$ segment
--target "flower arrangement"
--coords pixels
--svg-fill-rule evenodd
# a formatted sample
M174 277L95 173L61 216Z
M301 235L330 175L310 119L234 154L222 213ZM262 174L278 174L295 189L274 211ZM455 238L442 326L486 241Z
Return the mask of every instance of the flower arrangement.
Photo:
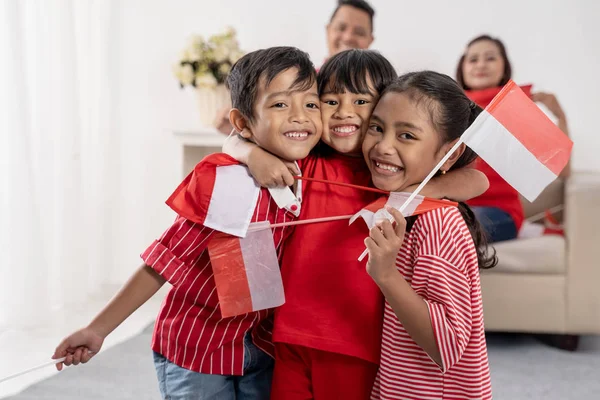
M205 40L201 35L193 35L188 41L186 46L181 53L180 60L174 67L174 73L180 84L181 88L190 85L196 88L215 88L218 84L223 84L234 63L245 54L240 50L236 35L236 31L229 26L222 34L214 35Z

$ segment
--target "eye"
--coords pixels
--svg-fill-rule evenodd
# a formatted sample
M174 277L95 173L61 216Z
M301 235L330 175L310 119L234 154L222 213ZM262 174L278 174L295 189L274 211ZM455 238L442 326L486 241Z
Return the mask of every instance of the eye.
M286 104L284 103L278 102L280 103L276 103L271 107L276 108L282 108L286 107Z
M383 131L383 130L379 125L375 124L370 124L368 130L369 132L374 133L382 133Z
M359 99L358 101L357 99L355 103L358 105L364 105L369 103L369 101L363 99Z
M338 102L334 100L324 100L323 102L328 105L333 106L339 105L338 104Z
M398 135L398 138L404 140L411 140L415 139L415 136L410 133L406 132L405 132Z
M306 106L311 109L319 109L319 106L315 103L308 103Z

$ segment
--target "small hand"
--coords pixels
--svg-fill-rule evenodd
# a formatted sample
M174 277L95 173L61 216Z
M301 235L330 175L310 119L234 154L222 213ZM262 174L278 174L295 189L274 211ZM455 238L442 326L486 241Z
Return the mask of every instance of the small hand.
M261 187L279 187L292 186L294 183L294 175L299 175L300 172L297 168L295 163L280 160L278 157L264 151L251 152L248 162L248 166L251 174Z
M370 231L370 236L364 240L369 252L369 260L366 267L368 273L374 279L376 283L381 282L394 273L396 273L396 257L403 243L406 229L406 220L398 210L390 207L386 207L387 211L391 213L395 221L395 226L387 219L380 224L373 227Z
M63 361L56 364L57 370L62 370L63 364L67 366L72 365L77 365L80 363L87 363L93 356L99 352L103 344L104 338L88 327L86 327L77 331L63 339L56 349L52 357L54 359L65 357L67 358Z

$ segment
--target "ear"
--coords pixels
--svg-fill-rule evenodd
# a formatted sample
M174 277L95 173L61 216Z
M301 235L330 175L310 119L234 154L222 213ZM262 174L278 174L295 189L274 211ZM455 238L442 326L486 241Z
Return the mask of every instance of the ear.
M231 124L234 128L243 138L248 139L252 138L252 133L250 129L249 130L249 125L247 119L243 115L240 110L236 108L231 108L229 115L229 119Z
M368 44L367 48L369 48L375 39L375 38L371 32L370 39L370 40Z
M466 145L462 142L461 145L457 148L443 165L440 169L440 171L448 171L452 166L462 155L466 149ZM447 143L442 146L441 150L444 156L449 152L459 139L454 140L454 141Z

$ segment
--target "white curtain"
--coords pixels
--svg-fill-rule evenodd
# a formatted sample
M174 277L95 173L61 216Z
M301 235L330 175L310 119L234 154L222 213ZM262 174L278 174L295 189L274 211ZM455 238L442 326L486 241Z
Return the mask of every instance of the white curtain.
M106 267L111 262L107 239L110 233L110 190L118 177L116 164L108 162L115 139L111 134L110 91L110 37L112 2L100 0L2 0L0 6L0 111L1 157L0 180L0 327L33 326L51 317L51 313L67 304L83 302L104 282Z

